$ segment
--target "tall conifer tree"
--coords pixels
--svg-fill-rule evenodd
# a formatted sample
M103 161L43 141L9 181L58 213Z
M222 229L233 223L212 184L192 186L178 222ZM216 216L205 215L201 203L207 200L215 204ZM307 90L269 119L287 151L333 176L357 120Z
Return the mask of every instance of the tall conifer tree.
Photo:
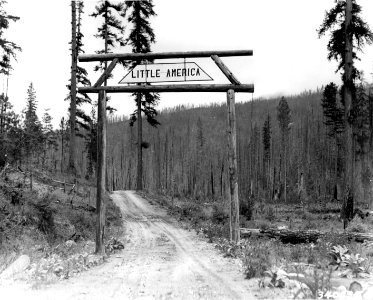
M32 83L31 82L27 90L27 100L26 107L24 111L24 122L23 126L24 130L24 147L28 161L34 153L39 150L43 140L42 127L36 112L37 106L36 93Z
M288 150L287 152L288 144L288 139L290 127L291 113L290 109L286 100L283 96L278 104L277 111L277 117L281 133L281 157L283 167L282 171L283 175L283 179L281 185L284 192L284 197L285 203L287 200L287 164Z
M126 40L126 44L129 45L134 53L144 53L151 52L151 44L155 42L155 35L150 25L149 19L156 15L153 4L151 0L145 1L124 1L125 11L125 16L127 16L127 22L132 25L128 38ZM155 93L134 93L137 108L131 116L130 125L132 126L137 120L138 132L138 137L137 141L138 145L138 156L137 179L137 190L143 190L143 185L142 178L143 174L142 161L142 150L143 146L142 135L142 112L144 113L149 124L156 127L159 123L156 119L157 112L154 107L155 107L159 100L159 95ZM140 62L132 63L132 68ZM142 63L146 63L150 61L143 61Z
M360 16L362 9L360 5L358 5L356 0L339 0L336 4L330 11L326 12L325 18L318 31L320 37L330 31L331 37L327 46L329 52L328 59L333 59L339 62L337 72L342 70L342 80L343 84L342 91L342 99L344 106L345 147L345 174L344 178L345 192L344 204L342 209L345 227L349 219L350 221L353 216L354 192L354 170L355 166L353 135L353 117L352 112L356 98L356 81L361 78L361 74L354 65L354 61L358 60L357 52L362 50L362 48L366 43L371 44L373 41L373 35L367 23Z

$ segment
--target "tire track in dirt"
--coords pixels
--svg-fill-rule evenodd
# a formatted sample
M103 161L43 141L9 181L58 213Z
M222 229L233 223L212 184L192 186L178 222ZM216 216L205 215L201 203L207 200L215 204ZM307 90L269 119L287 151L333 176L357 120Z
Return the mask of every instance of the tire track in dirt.
M197 237L195 233L182 229L172 217L168 216L166 211L158 206L150 203L132 191L118 191L111 194L112 198L122 211L124 231L125 249L116 255L112 256L106 264L88 271L77 277L56 284L38 291L28 291L27 299L163 299L254 299L249 289L249 283L244 278L239 266L236 261L224 258L209 244Z

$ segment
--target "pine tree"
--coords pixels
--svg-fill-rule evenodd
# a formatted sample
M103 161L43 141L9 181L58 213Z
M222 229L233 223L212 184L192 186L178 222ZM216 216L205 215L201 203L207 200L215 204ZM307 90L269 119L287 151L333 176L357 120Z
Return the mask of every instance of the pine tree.
M91 105L91 98L85 93L78 91L76 95L76 122L77 126L75 131L77 136L84 137L84 132L82 129L89 131L90 117L85 111L82 107L85 104ZM77 14L76 27L76 55L84 54L85 52L83 49L84 46L83 41L84 36L82 32L82 17L84 13L84 1L78 1L76 5ZM88 78L88 73L86 69L78 65L77 64L76 73L76 81L78 85L83 86L89 86L92 84ZM68 95L65 99L65 101L71 101L71 96L70 92L71 88L71 78L67 87L69 91ZM68 43L71 44L71 42Z
M32 155L40 150L43 139L42 131L42 127L36 112L37 106L36 93L32 83L31 82L27 90L27 100L26 107L24 111L24 125L23 123L24 131L24 147L29 164Z
M102 25L98 28L98 32L95 37L103 40L104 44L104 49L99 50L95 52L99 54L107 53L111 53L114 48L124 46L125 44L123 36L124 32L124 27L121 23L119 17L123 16L123 3L115 3L112 1L103 0L95 8L95 12L90 15L96 18L101 17L103 21ZM104 62L95 67L95 71L104 71L107 67L107 62Z
M337 98L338 94L338 89L337 85L332 82L325 86L323 92L323 96L321 100L321 104L323 109L323 111L325 118L325 125L329 127L329 136L334 137L339 134L343 132L344 126L344 122L343 118L344 114L344 109L339 103Z
M278 104L277 111L277 117L281 133L281 161L283 166L282 171L283 175L283 179L281 183L281 191L284 190L284 197L285 203L287 200L287 161L288 153L287 149L288 145L288 139L290 127L290 123L291 113L290 109L286 100L283 96ZM281 164L280 167L281 169Z
M356 81L361 78L361 72L355 67L354 62L358 59L357 52L362 50L363 45L373 43L373 35L367 23L360 16L361 10L361 6L356 3L356 0L344 0L342 1L336 1L336 5L330 11L326 12L325 18L318 31L319 36L324 36L328 31L332 34L327 47L329 52L328 57L329 60L333 59L339 62L338 67L336 71L342 71L342 100L344 105L345 149L345 174L344 178L345 192L344 202L342 210L344 221L345 228L348 221L352 219L353 215L353 211L355 187L354 172L355 165L353 135L353 125L352 112L356 98Z
M268 162L270 158L271 144L271 119L269 114L268 113L266 120L264 121L263 130L262 129L263 135L262 133L263 139L263 143L264 157L264 161L267 162Z
M46 109L43 116L42 121L43 121L42 128L43 138L44 144L43 151L42 164L43 168L45 167L46 157L47 159L47 154L49 150L57 151L58 148L57 137L53 129L52 121L52 117L49 113L49 109Z
M87 173L86 175L87 179L94 174L94 170L96 169L97 157L97 122L96 113L94 109L94 107L92 107L89 130L87 136L86 142L87 158Z
M328 135L334 140L335 153L334 166L334 197L337 201L338 191L338 179L340 175L340 168L338 168L339 163L341 159L341 150L342 146L341 135L343 133L345 124L344 123L344 108L340 102L338 98L338 86L332 82L324 87L321 103L323 109L324 119L324 123L329 129Z
M19 143L21 139L19 124L19 116L14 113L12 104L11 104L7 95L1 94L0 97L0 168L4 166L6 162L12 161L17 159L20 155L19 147Z
M72 60L71 67L71 74L70 85L71 83L70 92L70 106L69 110L70 114L70 134L69 157L69 162L68 169L72 174L77 175L76 156L76 106L77 108L76 101L76 96L77 84L76 80L77 70L77 57L78 55L76 41L76 1L71 1L72 19L72 29L71 50L72 54L71 55Z
M12 69L10 62L10 57L16 58L16 52L22 49L16 44L3 38L4 30L9 29L9 22L11 21L15 22L19 20L19 17L7 14L5 10L4 11L4 6L8 1L1 0L0 3L0 46L2 50L1 58L0 63L0 73L8 75Z
M149 18L155 16L154 6L151 0L146 1L126 1L124 4L124 15L127 16L127 22L132 25L130 33L126 40L126 44L129 45L134 53L144 53L151 52L151 44L155 42L155 35L150 25ZM138 158L137 181L137 190L142 190L143 186L142 179L143 170L142 169L142 118L142 112L144 113L149 124L155 127L160 124L156 119L157 113L154 107L156 106L159 100L159 95L155 93L134 93L137 108L133 114L131 114L130 123L131 127L138 120ZM131 65L132 68L140 62L136 62ZM150 61L143 61L139 63L147 63Z
M78 91L76 99L77 110L76 115L77 113L77 122L83 129L89 130L89 125L91 121L90 117L81 107L82 105L87 104L91 105L91 100L87 93L85 93ZM80 54L84 54L83 45L84 47L83 40L84 36L81 29L82 25L82 17L84 13L84 2L79 0L78 5L77 30L77 37L76 39L78 56ZM92 84L88 78L88 74L86 69L78 65L77 68L77 81L79 85L84 86L89 86ZM80 136L82 135L80 132ZM78 129L79 132L79 126Z
M351 111L351 115L353 131L354 141L356 141L355 150L354 154L361 157L369 151L370 126L369 121L369 96L367 93L367 88L362 84L358 84L356 91L356 97Z
M270 168L271 150L271 119L269 114L268 114L266 119L264 122L262 133L263 149L263 165L265 182L265 186L268 190L268 180L270 172Z

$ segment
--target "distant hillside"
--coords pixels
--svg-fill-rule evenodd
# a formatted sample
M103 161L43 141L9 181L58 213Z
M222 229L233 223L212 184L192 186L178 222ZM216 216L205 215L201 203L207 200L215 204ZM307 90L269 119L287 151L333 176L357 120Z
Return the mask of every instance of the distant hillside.
M288 140L285 148L281 147L281 135L277 117L280 98L259 100L236 104L239 181L240 194L245 197L251 195L258 199L269 200L276 196L284 199L285 183L287 192L286 199L289 202L322 200L335 194L335 185L339 194L341 178L341 158L337 160L337 150L334 139L328 136L328 131L324 123L321 104L321 91L308 92L285 98L291 110ZM158 128L152 128L144 122L144 141L149 142L149 148L144 150L144 184L146 189L162 191L167 194L205 199L218 199L226 196L228 184L227 179L227 139L226 135L227 117L226 105L210 105L210 106L194 108L179 107L162 111L158 118L161 124ZM127 120L112 120L108 127L108 167L107 180L109 189L134 189L136 182L136 124L132 129ZM270 152L265 156L263 141L263 125L269 115L270 121ZM371 188L360 183L359 199L366 199ZM363 171L360 164L357 170L357 178L361 183L360 175L370 169L368 164Z

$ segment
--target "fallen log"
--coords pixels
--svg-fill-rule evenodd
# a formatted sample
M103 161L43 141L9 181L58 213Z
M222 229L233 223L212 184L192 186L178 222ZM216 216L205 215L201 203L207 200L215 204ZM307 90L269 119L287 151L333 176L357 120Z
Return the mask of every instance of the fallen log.
M349 232L339 233L323 232L315 230L301 230L277 229L255 229L241 228L240 232L242 238L256 237L260 237L277 238L284 243L298 244L301 243L316 243L319 238L330 236L347 239L349 241L363 242L366 241L373 241L373 234L363 233Z

